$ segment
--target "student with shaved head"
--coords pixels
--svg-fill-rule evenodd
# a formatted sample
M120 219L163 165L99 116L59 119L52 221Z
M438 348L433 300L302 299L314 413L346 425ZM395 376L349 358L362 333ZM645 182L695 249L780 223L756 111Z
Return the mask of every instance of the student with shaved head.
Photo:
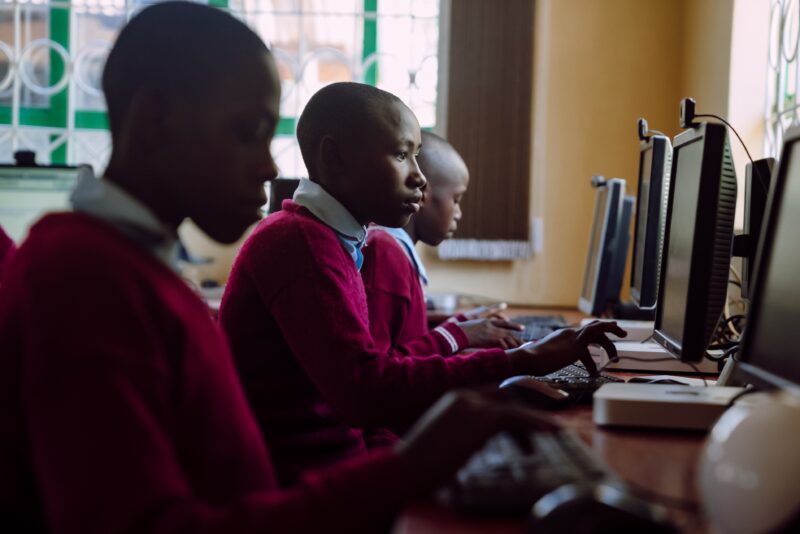
M620 331L616 325L593 325L585 331L568 330L552 343L530 344L507 350L496 348L454 356L464 335L459 325L447 324L432 334L404 346L403 351L377 345L371 334L367 298L360 272L368 223L402 228L419 209L426 181L417 161L422 143L420 127L412 111L394 95L362 83L337 83L324 87L311 98L298 121L297 136L310 179L301 181L292 201L284 201L282 210L267 217L248 238L236 257L220 309L220 320L227 333L245 390L273 457L281 484L293 484L302 473L348 458L359 458L368 453L363 429L386 429L400 433L439 397L453 388L498 382L507 377L520 374L545 375L580 358L591 370L595 369L586 344L597 343L614 350L604 331Z
M422 132L422 148L418 159L420 168L427 180L420 211L412 216L403 228L373 226L369 229L367 243L364 249L364 265L361 271L368 299L370 326L373 339L378 347L401 349L411 342L429 336L448 325L441 325L430 332L424 296L424 287L428 282L425 267L414 245L419 241L434 247L454 234L462 215L460 203L469 183L469 173L466 165L454 147L435 133ZM497 346L508 349L520 346L520 339L513 333L520 327L501 318L492 317L481 319L461 315L451 318L464 333L462 344L458 348Z
M278 118L280 88L274 62L262 41L240 21L217 9L192 3L168 2L144 9L122 30L108 58L103 77L113 139L113 154L102 178L84 175L73 197L73 212L47 215L35 225L11 261L0 294L0 524L3 532L92 534L121 533L255 533L372 532L386 530L400 506L439 487L491 435L503 429L522 431L544 425L536 415L483 393L465 392L442 399L397 447L308 474L289 489L278 488L273 459L248 406L225 339L200 300L176 274L172 262L178 224L189 217L214 240L230 243L258 218L265 199L263 184L278 174L269 149ZM282 266L288 255L278 249L265 261Z

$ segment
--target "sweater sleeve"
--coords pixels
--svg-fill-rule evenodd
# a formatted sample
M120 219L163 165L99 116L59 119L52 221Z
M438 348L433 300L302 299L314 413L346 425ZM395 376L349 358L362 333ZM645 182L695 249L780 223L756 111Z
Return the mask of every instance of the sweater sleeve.
M366 287L369 312L369 323L371 336L376 350L400 356L416 355L423 356L440 354L445 356L453 354L467 348L468 342L463 330L454 323L445 323L412 340L399 344L397 333L403 328L403 324L409 319L409 311L410 303L408 299L394 292L388 291L373 287Z
M175 417L174 396L182 377L172 376L162 361L172 357L165 346L154 342L153 326L127 290L122 290L100 272L93 272L91 277L75 272L68 286L62 283L26 284L16 301L28 330L35 329L38 334L26 337L22 394L30 455L50 531L81 534L126 532L193 533L373 532L386 527L394 513L414 492L427 489L409 473L401 458L387 451L307 476L300 485L288 490L261 490L222 496L212 502L197 496L177 454L176 439L171 420ZM85 291L91 284L103 291Z
M438 355L401 357L376 347L371 335L367 318L347 289L349 282L341 270L324 266L318 269L308 269L275 295L270 305L270 311L279 326L292 353L317 387L338 414L351 425L359 427L407 425L415 419L441 395L452 388L477 385L502 379L512 374L509 358L502 349L481 350L470 354L445 357ZM307 335L307 324L325 325L314 329L315 335ZM298 305L314 301L314 306Z

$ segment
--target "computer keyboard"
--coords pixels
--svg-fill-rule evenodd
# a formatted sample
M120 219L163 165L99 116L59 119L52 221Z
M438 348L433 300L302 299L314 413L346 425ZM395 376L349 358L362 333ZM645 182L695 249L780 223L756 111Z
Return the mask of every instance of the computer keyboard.
M449 504L459 510L475 513L498 514L525 514L539 498L566 484L581 483L620 483L616 477L583 443L576 434L566 431L532 433L527 437L531 451L526 451L508 434L500 434L494 437L459 470L454 481L444 490L444 495Z
M591 376L585 367L582 363L576 363L567 366L559 370L544 376L535 378L554 387L562 390L569 394L570 398L575 402L591 402L592 394L601 386L608 383L624 382L624 380L601 372L598 376Z
M534 316L523 316L511 317L511 321L525 326L525 330L519 333L520 338L524 341L531 341L540 339L548 335L554 331L568 326L568 324L562 315L538 315Z

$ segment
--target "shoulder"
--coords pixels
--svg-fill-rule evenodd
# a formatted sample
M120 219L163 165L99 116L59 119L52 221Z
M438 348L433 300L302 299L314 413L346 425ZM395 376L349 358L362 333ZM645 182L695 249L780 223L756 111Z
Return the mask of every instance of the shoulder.
M418 283L415 270L405 251L393 236L379 229L371 228L369 234L367 242L363 250L364 262L362 274L366 288L405 295L409 293L409 284Z
M313 278L321 276L323 272L353 270L352 276L357 276L352 260L345 252L334 231L303 208L289 201L284 203L284 209L269 216L260 223L243 244L232 269L231 278L236 279L244 275L255 280L270 280L270 286L279 286L290 280L298 281L303 278Z
M32 269L43 269L53 274L59 273L65 276L77 276L82 277L82 273L90 272L92 276L113 272L118 274L133 269L133 265L143 261L157 261L134 245L107 224L93 217L78 213L64 212L45 216L31 228L28 238L20 246L17 256L23 261L30 263Z

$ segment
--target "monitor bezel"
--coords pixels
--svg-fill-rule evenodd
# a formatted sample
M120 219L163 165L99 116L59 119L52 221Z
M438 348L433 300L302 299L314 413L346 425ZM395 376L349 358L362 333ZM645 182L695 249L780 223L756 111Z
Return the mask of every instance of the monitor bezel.
M636 208L633 236L633 244L630 280L630 293L632 301L642 310L655 310L658 300L659 278L664 240L671 174L672 145L668 137L656 134L640 141L639 175L638 180ZM638 228L642 202L642 184L646 172L648 172L650 185L647 203L647 218L644 238L642 266L643 273L639 274L640 288L636 283L636 265L640 249ZM643 156L646 150L651 150L651 162L650 169L642 169ZM649 276L644 276L648 268L652 271Z
M603 187L607 188L608 193L602 215L602 221L603 227L601 231L594 278L591 282L591 299L584 298L584 288L582 284L578 308L585 313L597 316L604 312L607 304L605 288L607 284L600 284L600 280L606 280L613 264L613 249L614 239L618 231L620 213L625 195L625 180L620 178L607 179ZM598 212L601 208L600 204L601 199L597 188L589 246L595 233L595 226L598 221ZM585 281L590 259L587 254L583 278Z
M758 330L760 312L764 305L763 288L766 277L765 273L769 272L773 254L773 239L783 205L783 201L788 163L787 156L794 144L800 142L800 125L787 130L784 136L779 161L771 176L764 221L761 226L754 271L752 294L747 320L747 327L743 335L740 348L740 354L736 359L735 376L758 387L789 389L800 391L800 384L791 381L744 360L751 351L755 334Z
M728 271L730 264L730 252L733 236L733 218L735 213L736 191L735 173L731 160L732 183L727 185L732 188L732 201L726 214L721 213L725 183L725 179L722 175L726 153L731 157L726 128L721 124L702 122L696 127L678 134L674 139L669 192L667 219L665 223L665 236L660 269L658 300L653 340L682 361L702 361L714 330L707 326L712 320L715 326L720 316L711 318L709 312L712 297L709 290L714 278L714 248L720 228L720 220L723 215L729 219L730 227L727 260L725 271L726 289ZM697 224L702 218L697 216L690 268L690 277L686 295L704 295L701 306L697 306L696 297L691 304L688 298L685 304L682 339L676 340L662 330L664 308L663 303L665 284L668 277L667 266L677 169L681 149L696 142L703 142L701 171L697 206L716 206L713 225ZM718 158L712 158L710 151L718 142L722 149Z

